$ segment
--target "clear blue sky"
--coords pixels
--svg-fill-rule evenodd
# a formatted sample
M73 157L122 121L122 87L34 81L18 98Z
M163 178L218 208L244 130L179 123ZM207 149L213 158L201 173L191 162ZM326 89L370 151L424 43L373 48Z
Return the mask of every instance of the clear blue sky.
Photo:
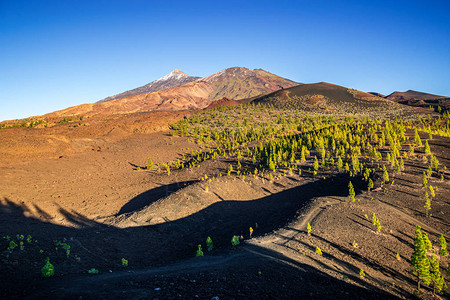
M235 66L264 69L281 76L303 83L324 81L368 91L375 91L387 94L393 91L410 89L450 96L450 1L323 1L319 0L295 1L213 1L81 1L10 1L0 0L0 120L18 118L41 114L75 105L94 101L150 82L177 68L191 75L206 76L225 68Z

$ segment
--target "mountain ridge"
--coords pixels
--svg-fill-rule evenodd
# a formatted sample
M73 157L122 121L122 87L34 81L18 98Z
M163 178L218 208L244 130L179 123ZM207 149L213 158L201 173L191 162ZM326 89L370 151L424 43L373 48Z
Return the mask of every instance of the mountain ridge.
M96 102L99 103L106 102L117 99L130 97L141 94L145 94L154 92L165 91L182 85L186 83L194 81L199 79L202 77L195 76L191 76L183 72L178 69L174 69L174 70L162 77L142 86L105 98Z
M153 111L176 111L198 109L203 109L213 102L225 97L235 100L245 99L263 95L279 89L288 88L299 84L293 81L260 69L251 70L243 67L234 67L225 69L206 77L188 82L170 89L142 94L138 94L122 98L112 99L108 101L86 104L71 107L44 115L51 117L62 117L78 115L117 114L122 114ZM173 76L168 76L176 70L157 80L165 81L164 77L175 77ZM185 77L182 74L176 76Z

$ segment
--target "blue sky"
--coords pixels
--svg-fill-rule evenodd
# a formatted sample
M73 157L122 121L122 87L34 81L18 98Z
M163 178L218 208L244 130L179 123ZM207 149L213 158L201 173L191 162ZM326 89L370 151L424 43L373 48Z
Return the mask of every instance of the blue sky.
M442 1L310 1L135 1L0 1L0 120L19 118L42 114L75 105L96 101L106 97L150 82L177 68L191 75L206 76L228 67L238 66L263 69L295 81L307 83L325 81L366 91L375 91L387 94L395 90L403 91L410 89L450 96L450 1Z

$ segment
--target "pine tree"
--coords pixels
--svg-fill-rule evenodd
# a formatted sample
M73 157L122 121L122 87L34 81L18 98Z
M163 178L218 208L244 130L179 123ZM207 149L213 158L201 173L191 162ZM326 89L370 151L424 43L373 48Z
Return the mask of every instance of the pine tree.
M371 178L369 178L368 181L368 190L369 192L373 189L374 185L374 184Z
M427 250L432 250L432 244L428 237L427 233L424 230L423 233L423 239L425 246Z
M300 160L302 163L306 161L305 148L307 147L303 146L302 147Z
M349 189L349 196L348 196L352 202L355 202L355 191L351 181L350 181L348 185Z
M339 155L336 165L339 171L343 168L343 162L340 156Z
M308 221L307 226L307 233L310 237L311 234L311 230L312 230L310 223Z
M203 256L202 247L199 243L198 248L196 252L196 257L198 257Z
M417 128L415 128L414 141L415 145L418 146L422 146L422 143L420 137L418 133Z
M318 247L316 247L315 253L316 253L322 256L323 254L320 248Z
M426 154L430 154L431 152L428 142L428 141L425 142L424 153Z
M427 183L428 183L427 179L427 175L425 171L423 171L423 180L422 187L425 188L427 187Z
M208 251L212 251L213 249L213 244L212 239L208 236L206 240L206 243Z
M431 197L435 198L433 197L435 197L435 193L434 189L430 184L429 188Z
M152 160L150 156L148 159L148 161L146 165L146 169L150 170L153 169L154 165Z
M317 171L319 168L319 163L316 155L314 158L313 167L316 174L317 172Z
M426 214L427 218L429 216L428 213L431 208L431 201L429 197L427 190L425 193L425 203L424 207L426 210Z
M442 275L441 274L440 270L439 263L436 258L434 251L433 250L432 258L430 261L430 274L431 280L433 283L433 293L434 295L437 289L438 293L442 293L442 291L446 289L446 285Z
M439 240L440 248L439 255L444 257L447 256L447 246L445 238L442 233L441 235L440 233Z
M430 268L430 263L428 258L426 254L426 248L420 226L416 226L416 235L414 241L414 251L411 257L411 264L413 267L413 273L418 276L418 290L420 290L420 279L427 286L431 283Z
M378 218L376 216L375 224L377 228L377 232L380 233L381 231L381 224Z
M390 182L389 181L389 175L385 167L384 165L384 167L383 179L384 183Z

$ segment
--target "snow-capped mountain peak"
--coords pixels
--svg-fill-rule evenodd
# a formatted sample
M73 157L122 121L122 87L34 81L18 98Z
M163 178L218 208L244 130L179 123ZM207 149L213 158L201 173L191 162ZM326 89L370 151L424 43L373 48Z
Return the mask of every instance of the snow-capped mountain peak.
M162 77L143 86L130 90L124 92L104 99L98 102L104 102L116 99L128 97L141 94L145 94L155 92L168 90L175 87L181 86L181 85L201 78L199 77L190 76L183 72L175 68L173 71Z
M180 79L184 77L188 77L190 76L181 71L177 69L175 69L166 75L156 80L157 81L163 81L171 79Z

